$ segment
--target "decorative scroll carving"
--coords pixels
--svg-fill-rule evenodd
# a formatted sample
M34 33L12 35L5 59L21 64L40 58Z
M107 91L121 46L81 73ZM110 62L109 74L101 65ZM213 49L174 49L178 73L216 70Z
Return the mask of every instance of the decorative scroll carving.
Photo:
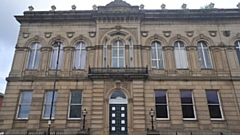
M194 31L186 31L186 35L189 37L192 37L194 35Z
M93 38L94 37L96 36L96 32L92 31L89 31L91 32L87 32L89 33L89 37Z
M46 38L50 38L52 34L52 32L46 32L44 33Z
M141 49L144 50L151 50L151 46L141 46Z
M23 38L28 38L30 34L31 33L25 32L22 33Z
M129 91L131 88L131 84L129 83L122 83L122 88L123 88Z
M52 47L41 47L41 49L39 50L44 51L51 51L52 49Z
M143 37L147 37L148 35L148 31L141 31L141 34Z
M230 31L222 31L224 36L227 37L231 36L230 35Z
M107 91L112 89L116 86L115 85L113 82L109 83L111 82L105 84L106 88Z
M68 47L63 47L63 50L66 51L72 51L76 48L74 47L66 46Z
M216 37L217 33L217 31L209 31L210 36L215 37Z
M72 38L73 37L75 32L66 32L68 38Z
M171 31L163 31L165 37L170 37L171 35Z

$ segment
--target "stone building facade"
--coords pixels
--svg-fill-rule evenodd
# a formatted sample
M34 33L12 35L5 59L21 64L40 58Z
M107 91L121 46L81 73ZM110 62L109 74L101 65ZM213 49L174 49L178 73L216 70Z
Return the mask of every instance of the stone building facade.
M12 68L8 77L5 95L0 114L0 119L4 120L0 126L0 130L10 133L42 132L47 131L49 116L54 85L54 78L58 51L59 53L59 62L53 110L52 132L75 133L82 129L83 119L82 110L87 109L86 126L92 135L145 135L151 127L151 117L148 112L153 109L155 113L154 117L154 128L158 133L179 134L194 134L207 133L217 134L221 132L225 134L240 134L240 34L240 9L202 9L192 10L188 9L174 10L161 9L157 10L147 10L142 6L133 6L121 0L116 0L104 6L94 6L92 10L81 10L59 11L33 11L26 11L23 15L15 16L21 26L15 52ZM53 44L60 44L60 50L56 47L52 47Z

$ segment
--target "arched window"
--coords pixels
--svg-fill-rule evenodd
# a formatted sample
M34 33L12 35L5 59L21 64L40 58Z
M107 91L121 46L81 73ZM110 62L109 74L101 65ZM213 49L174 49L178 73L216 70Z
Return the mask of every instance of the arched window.
M153 41L151 45L152 61L152 68L157 69L163 69L164 67L163 61L163 57L162 48L160 42L156 41L154 41L154 43Z
M115 41L113 44L112 49L112 67L119 68L120 68L124 67L125 63L125 55L124 51L125 49L124 45L122 41L118 40L119 41Z
M240 40L239 40L235 42L236 51L239 63L240 65Z
M103 67L107 67L107 44L108 40L106 39L105 39L103 47Z
M180 69L184 69L188 68L188 65L186 52L184 44L182 41L176 41L174 44L174 52L175 56L176 68Z
M84 69L85 65L86 57L86 46L84 42L78 42L76 45L75 52L74 65L74 69Z
M57 69L61 69L62 60L63 50L63 45L60 41L60 51L58 46L54 46L53 48L51 60L50 69L56 69L57 64L58 54L59 53L58 68Z
M197 43L198 50L198 54L201 68L204 69L208 68L212 68L211 59L208 47L206 42L202 41L201 41Z
M38 69L39 62L40 58L40 52L41 54L40 47L41 49L41 44L37 42L34 42L31 46L30 54L29 57L28 64L27 68L30 69Z
M132 39L129 39L129 51L130 63L130 67L134 67L134 58L133 53L134 55L133 50L133 44Z

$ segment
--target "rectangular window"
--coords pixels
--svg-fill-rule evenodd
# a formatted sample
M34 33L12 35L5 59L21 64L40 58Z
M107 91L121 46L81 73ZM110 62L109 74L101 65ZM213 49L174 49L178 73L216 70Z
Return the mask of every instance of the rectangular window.
M155 91L155 97L156 113L156 118L160 120L164 120L169 119L168 108L167 94L166 91Z
M44 108L44 113L43 118L48 119L46 118L50 118L50 115L51 109L52 107L52 116L51 118L53 119L54 119L56 110L56 104L58 93L57 91L46 91L45 99ZM51 105L52 103L52 99L54 99L53 101L53 106ZM54 98L53 97L54 95Z
M222 112L221 103L219 99L218 91L214 90L207 90L206 93L208 105L210 116L211 120L221 120L223 119Z
M70 99L69 114L69 119L80 119L81 117L82 101L82 91L71 91Z
M28 119L29 114L31 105L32 97L32 91L22 91L21 94L19 104L18 113L17 118L20 119Z
M188 90L182 90L180 91L181 99L182 111L183 119L186 120L194 120L196 119L195 110L194 102L193 98L192 91Z

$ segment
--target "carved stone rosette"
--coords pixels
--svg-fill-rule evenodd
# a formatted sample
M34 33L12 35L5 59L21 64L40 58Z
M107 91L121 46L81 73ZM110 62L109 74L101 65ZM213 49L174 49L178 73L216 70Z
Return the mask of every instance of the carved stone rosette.
M92 31L89 31L91 32L87 32L89 33L89 37L93 38L94 37L96 36L96 32Z
M141 34L143 37L147 37L148 35L148 31L141 31Z
M22 33L23 38L28 38L30 34L31 33L25 32Z
M186 35L189 37L192 37L194 35L194 31L186 31Z
M165 37L170 37L171 35L171 31L163 31Z
M217 33L217 31L209 31L210 36L215 37L216 37Z
M44 33L46 38L50 38L52 34L52 32L46 32Z
M230 31L222 31L222 32L225 37L229 37L230 35Z
M68 38L72 38L73 37L75 32L66 32Z

